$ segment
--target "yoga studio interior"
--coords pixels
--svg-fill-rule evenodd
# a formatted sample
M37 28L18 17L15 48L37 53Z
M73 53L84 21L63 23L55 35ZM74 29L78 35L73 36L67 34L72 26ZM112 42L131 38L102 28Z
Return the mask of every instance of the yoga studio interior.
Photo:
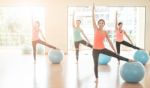
M150 0L0 0L0 88L150 88L150 39Z

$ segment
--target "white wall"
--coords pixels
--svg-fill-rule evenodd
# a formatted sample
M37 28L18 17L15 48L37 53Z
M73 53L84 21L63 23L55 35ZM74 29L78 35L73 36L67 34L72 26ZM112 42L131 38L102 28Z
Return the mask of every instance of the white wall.
M18 5L23 6L21 5L28 6L33 6L31 5L38 6L44 6L46 9L46 34L48 42L52 44L52 45L56 45L58 47L66 51L67 53L67 7L70 6L87 6L92 5L92 0L2 0L0 2L0 6L14 6ZM150 1L146 0L95 0L96 5L109 6L146 6L146 31L145 48L149 50L150 52L150 41L148 41L148 38L150 38L150 34L149 36L150 30Z

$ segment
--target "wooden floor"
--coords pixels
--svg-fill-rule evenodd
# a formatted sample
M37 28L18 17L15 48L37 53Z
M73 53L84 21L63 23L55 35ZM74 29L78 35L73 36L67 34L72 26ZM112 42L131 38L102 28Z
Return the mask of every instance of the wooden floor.
M95 84L94 80L95 81L93 69L93 61L92 57L91 52L80 52L79 62L78 64L74 63L76 62L74 54L74 52L69 52L68 55L65 55L63 61L59 64L52 64L49 60L47 56L42 55L38 55L36 64L33 64L33 59L32 55L23 55L18 53L14 53L0 52L0 88L150 88L150 64L145 65L145 75L144 79L137 84L133 84L125 83L120 76L119 71L120 67L126 62L121 62L121 66L118 66L117 61L116 59L112 58L111 62L107 65L99 65L99 80L98 84ZM131 53L130 55L126 54L123 55L126 56L131 56Z

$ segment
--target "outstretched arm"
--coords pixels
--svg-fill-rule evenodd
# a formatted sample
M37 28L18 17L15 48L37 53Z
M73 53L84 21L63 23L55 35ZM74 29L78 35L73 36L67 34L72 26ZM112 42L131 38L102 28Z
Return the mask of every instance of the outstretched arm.
M118 19L117 15L118 17L118 13L116 11L115 23L115 32L117 29Z
M89 40L82 29L81 28L81 32L87 41L90 43Z
M32 29L34 28L34 24L33 15L31 19Z
M98 30L97 29L97 27L95 17L95 5L93 1L92 15L92 18L94 31Z
M75 12L73 12L72 20L72 24L73 28L75 28L75 24L74 19Z
M133 44L133 43L130 38L124 30L124 35L127 37L131 44Z
M106 39L107 39L109 44L115 53L117 53L109 37L106 31Z
M42 31L39 29L40 31L40 33L42 37L44 40L45 42L46 40L46 39Z

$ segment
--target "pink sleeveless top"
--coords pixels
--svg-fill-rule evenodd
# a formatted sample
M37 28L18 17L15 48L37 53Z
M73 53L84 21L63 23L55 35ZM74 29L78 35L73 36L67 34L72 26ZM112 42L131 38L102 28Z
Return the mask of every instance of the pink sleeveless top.
M94 49L104 49L105 48L104 43L104 41L106 37L106 33L105 32L101 32L98 30L96 30L94 36L94 47L93 45Z
M121 31L117 30L116 33L116 41L118 42L122 42L123 41L123 37L124 31L123 30Z
M32 32L32 41L39 40L40 39L39 36L39 31L41 30L37 29L33 29Z

